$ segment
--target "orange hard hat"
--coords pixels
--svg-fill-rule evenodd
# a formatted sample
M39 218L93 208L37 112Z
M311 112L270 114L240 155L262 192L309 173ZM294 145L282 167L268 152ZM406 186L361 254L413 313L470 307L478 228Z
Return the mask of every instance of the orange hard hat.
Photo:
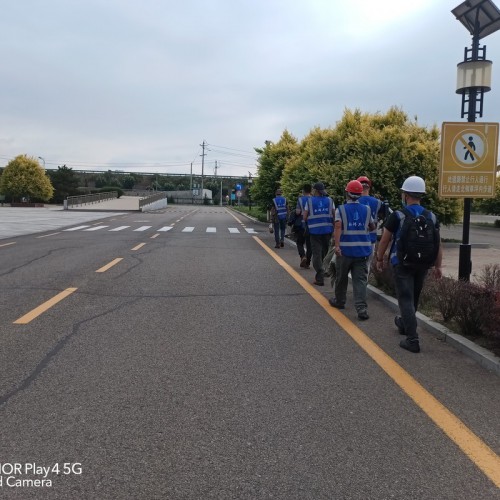
M347 183L345 190L348 193L354 195L361 195L363 191L363 187L360 181L358 180L352 180Z
M363 184L364 183L368 184L371 187L372 184L369 178L365 176L361 176L356 180Z

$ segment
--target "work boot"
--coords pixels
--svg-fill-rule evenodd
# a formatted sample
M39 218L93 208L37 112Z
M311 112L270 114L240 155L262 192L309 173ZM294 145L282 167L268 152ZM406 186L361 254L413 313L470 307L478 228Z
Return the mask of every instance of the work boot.
M338 309L345 309L345 305L337 302L337 299L333 297L332 296L329 300L329 304L333 307L337 308Z
M394 322L398 329L400 335L406 335L405 330L402 319L399 315L394 318Z
M419 353L420 351L419 340L417 339L412 340L406 339L401 341L399 346L413 353Z
M365 309L358 311L358 319L363 320L368 320L369 318L369 316L366 309Z

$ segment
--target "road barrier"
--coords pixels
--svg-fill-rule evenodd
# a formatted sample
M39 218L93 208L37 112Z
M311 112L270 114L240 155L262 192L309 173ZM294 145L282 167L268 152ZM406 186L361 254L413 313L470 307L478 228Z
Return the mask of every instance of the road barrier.
M139 210L143 212L153 210L157 210L162 208L166 208L167 204L167 196L165 192L161 192L156 194L140 200L139 203Z
M104 201L117 198L119 194L115 191L107 192L91 194L72 196L68 196L64 202L64 209L66 210L71 207L88 204L98 203Z

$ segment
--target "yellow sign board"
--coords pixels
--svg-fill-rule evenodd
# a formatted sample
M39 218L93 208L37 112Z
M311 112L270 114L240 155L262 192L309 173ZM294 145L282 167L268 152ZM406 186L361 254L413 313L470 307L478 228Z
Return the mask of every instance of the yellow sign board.
M441 158L439 182L439 196L447 198L485 198L494 197L497 164L499 123L444 122L442 126L441 145Z

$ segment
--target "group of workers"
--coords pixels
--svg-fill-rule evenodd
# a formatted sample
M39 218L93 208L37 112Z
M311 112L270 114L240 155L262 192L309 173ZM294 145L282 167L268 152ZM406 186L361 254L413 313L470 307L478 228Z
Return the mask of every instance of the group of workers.
M337 207L329 196L322 182L304 186L295 209L294 217L301 217L301 223L294 226L301 268L309 269L311 262L315 271L314 286L324 286L324 259L332 245L334 249L335 269L334 297L329 298L330 305L338 309L345 309L349 272L352 280L354 304L359 320L368 320L367 291L368 277L374 257L376 261L375 268L381 272L389 263L393 270L395 285L400 313L394 320L400 334L407 337L399 343L401 347L413 353L420 352L416 315L420 295L428 270L433 267L436 277L441 277L442 247L439 239L432 262L419 265L403 262L399 252L400 238L410 238L402 230L405 218L422 216L439 235L439 222L434 214L424 209L420 202L426 192L425 181L419 176L409 176L401 186L403 210L396 210L387 216L385 203L369 194L372 184L368 177L362 176L348 182L345 188L345 203ZM289 212L289 207L281 189L277 189L271 207L271 215L276 244L275 248L283 248ZM384 220L382 236L377 246L377 225L379 220Z

